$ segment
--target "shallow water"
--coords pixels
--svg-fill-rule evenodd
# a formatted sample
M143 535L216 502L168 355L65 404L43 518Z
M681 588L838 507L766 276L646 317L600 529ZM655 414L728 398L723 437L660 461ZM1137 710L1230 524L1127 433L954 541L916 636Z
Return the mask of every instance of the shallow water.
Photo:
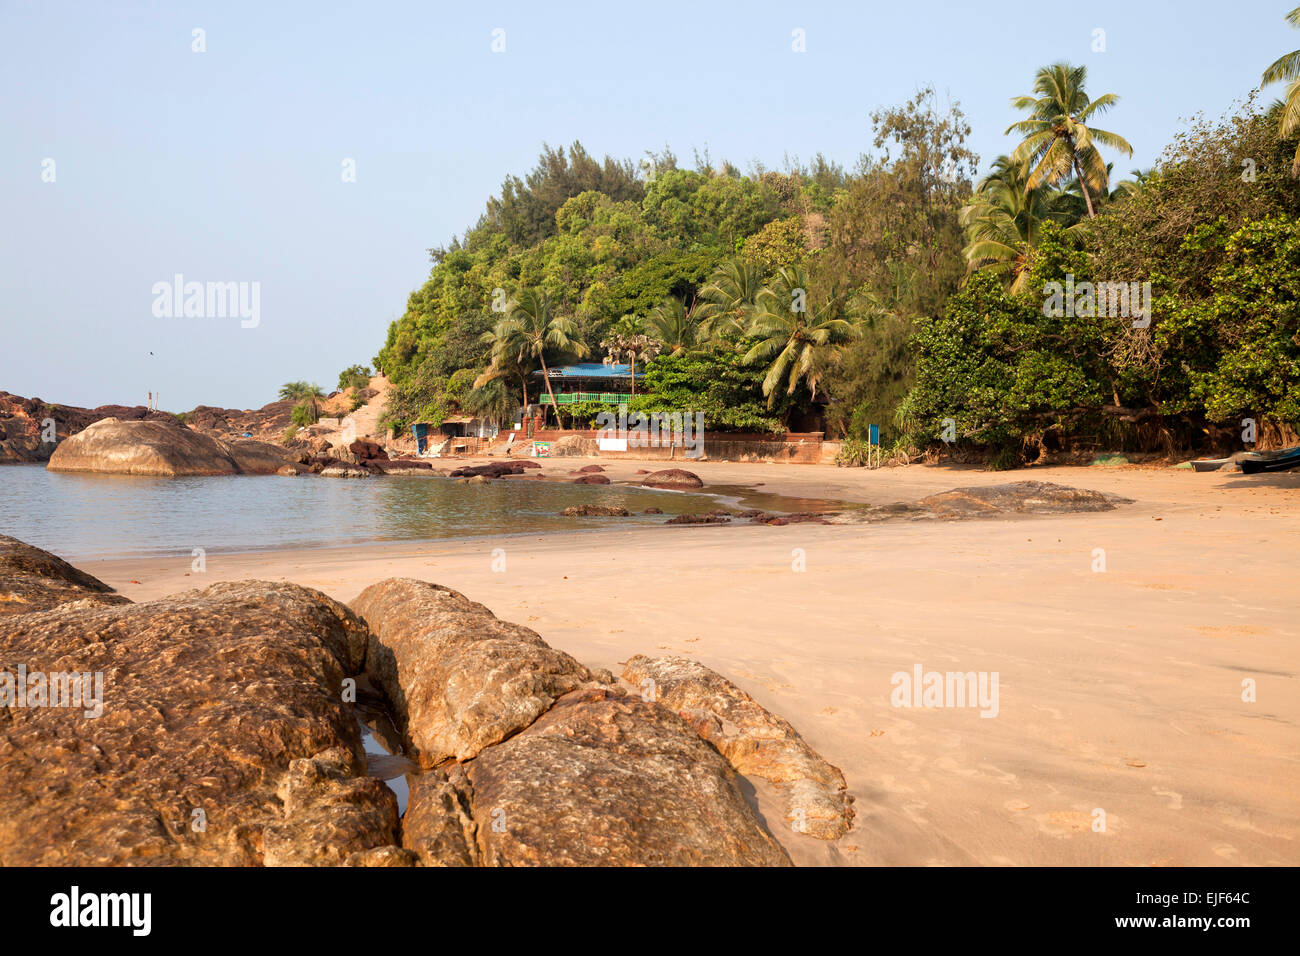
M209 554L385 542L608 528L611 522L657 524L678 513L702 513L718 506L716 497L616 485L578 485L562 482L504 479L484 485L462 485L451 479L373 476L365 479L332 479L315 477L239 476L162 478L54 473L37 466L0 466L0 531L67 558L120 556L143 557L202 549ZM585 503L622 506L634 513L632 518L563 518L558 513L566 507ZM639 512L651 507L663 508L664 515L644 516Z

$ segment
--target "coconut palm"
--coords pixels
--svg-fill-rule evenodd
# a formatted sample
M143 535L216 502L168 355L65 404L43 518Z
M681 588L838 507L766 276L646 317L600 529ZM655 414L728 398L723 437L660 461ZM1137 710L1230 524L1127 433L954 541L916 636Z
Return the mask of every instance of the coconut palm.
M1052 221L1062 225L1069 232L1079 228L1083 209L1081 193L1076 203L1069 187L1059 190L1046 185L1029 188L1029 163L1001 155L994 161L991 171L978 183L970 203L961 210L959 218L969 243L963 249L970 271L986 270L1003 275L1009 281L1011 292L1023 291L1027 276L1028 252L1038 246L1042 222Z
M757 264L738 258L722 262L699 292L700 303L695 312L699 327L699 340L715 340L738 336L748 325L762 287L762 273Z
M759 292L748 332L757 342L744 354L745 364L769 363L762 387L770 409L782 385L787 395L792 394L800 382L806 383L815 400L820 381L838 360L844 345L859 334L848 309L849 297L842 293L834 293L816 308L808 308L808 278L802 266L780 268L772 281Z
M473 383L473 388L480 389L492 381L513 376L518 380L521 386L522 403L521 410L526 410L528 405L528 375L533 369L526 342L516 329L499 323L496 327L487 331L480 337L480 341L489 347L489 364Z
M1057 63L1039 70L1033 87L1038 96L1020 96L1012 100L1013 107L1029 112L1029 118L1007 127L1006 134L1017 133L1024 137L1012 158L1027 163L1031 168L1027 183L1028 188L1065 183L1072 175L1079 180L1089 219L1096 217L1092 195L1107 190L1106 167L1097 148L1098 144L1132 155L1132 147L1122 136L1089 125L1090 118L1105 112L1118 102L1118 97L1108 93L1091 100L1085 91L1086 67Z
M1279 58L1263 73L1261 84L1266 85L1281 81L1290 81L1285 93L1281 111L1280 130L1281 135L1286 137L1300 129L1300 49ZM1289 12L1285 19L1294 27L1300 27L1300 6ZM1293 159L1292 174L1300 174L1300 144Z
M494 331L495 338L504 343L506 356L518 348L521 354L535 358L540 362L545 384L558 418L559 410L550 381L546 353L566 353L581 357L589 353L587 347L577 339L577 326L569 318L553 314L553 303L549 296L535 290L522 290L507 306L506 314Z
M668 351L674 353L695 348L700 342L700 326L696 319L697 307L686 308L684 301L673 296L669 296L649 313L646 324L650 336Z

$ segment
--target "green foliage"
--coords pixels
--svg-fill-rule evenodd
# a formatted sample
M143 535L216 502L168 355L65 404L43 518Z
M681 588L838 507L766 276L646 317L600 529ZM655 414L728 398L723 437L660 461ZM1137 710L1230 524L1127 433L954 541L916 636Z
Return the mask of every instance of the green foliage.
M314 423L317 419L310 404L305 403L294 406L291 412L291 421L295 427L303 427Z
M703 413L708 430L747 430L771 433L784 432L783 419L794 403L789 397L780 396L770 411L762 390L763 369L746 366L738 354L728 351L689 353L684 351L659 356L646 365L644 385L649 394L639 394L628 404L632 411L651 411Z
M873 453L872 448L867 441L856 439L847 439L842 442L840 449L835 458L836 465L843 467L865 467Z
M356 364L344 370L339 374L338 387L341 391L350 388L361 389L367 387L372 374L370 369L366 366Z

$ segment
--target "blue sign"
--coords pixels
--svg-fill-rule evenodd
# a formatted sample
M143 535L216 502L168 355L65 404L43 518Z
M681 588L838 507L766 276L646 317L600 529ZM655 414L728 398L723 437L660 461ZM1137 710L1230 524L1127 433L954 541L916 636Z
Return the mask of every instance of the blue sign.
M879 426L872 423L869 427L869 444L877 447L880 443L879 434Z

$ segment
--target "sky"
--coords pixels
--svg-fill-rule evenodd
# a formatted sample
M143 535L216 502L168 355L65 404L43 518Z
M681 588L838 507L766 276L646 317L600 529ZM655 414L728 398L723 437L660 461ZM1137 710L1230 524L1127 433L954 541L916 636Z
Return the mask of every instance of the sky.
M1295 0L1050 3L1022 9L956 2L823 2L487 3L394 2L328 3L0 0L0 390L70 405L143 404L151 390L171 412L205 405L260 408L289 380L315 381L330 392L342 368L371 362L391 322L430 272L428 253L474 223L506 175L531 170L542 146L581 141L591 154L637 159L667 144L688 167L697 149L745 168L754 160L779 169L787 155L806 160L819 151L850 168L871 145L870 111L903 102L927 84L966 111L982 168L1015 145L1003 132L1017 118L1010 97L1031 91L1036 68L1061 59L1088 66L1088 92L1121 96L1101 125L1128 138L1134 157L1107 155L1119 173L1151 165L1189 116L1218 116L1249 94L1268 64L1300 43L1283 18ZM246 308L222 311L207 284L236 283ZM177 276L200 287L189 316L174 295Z

